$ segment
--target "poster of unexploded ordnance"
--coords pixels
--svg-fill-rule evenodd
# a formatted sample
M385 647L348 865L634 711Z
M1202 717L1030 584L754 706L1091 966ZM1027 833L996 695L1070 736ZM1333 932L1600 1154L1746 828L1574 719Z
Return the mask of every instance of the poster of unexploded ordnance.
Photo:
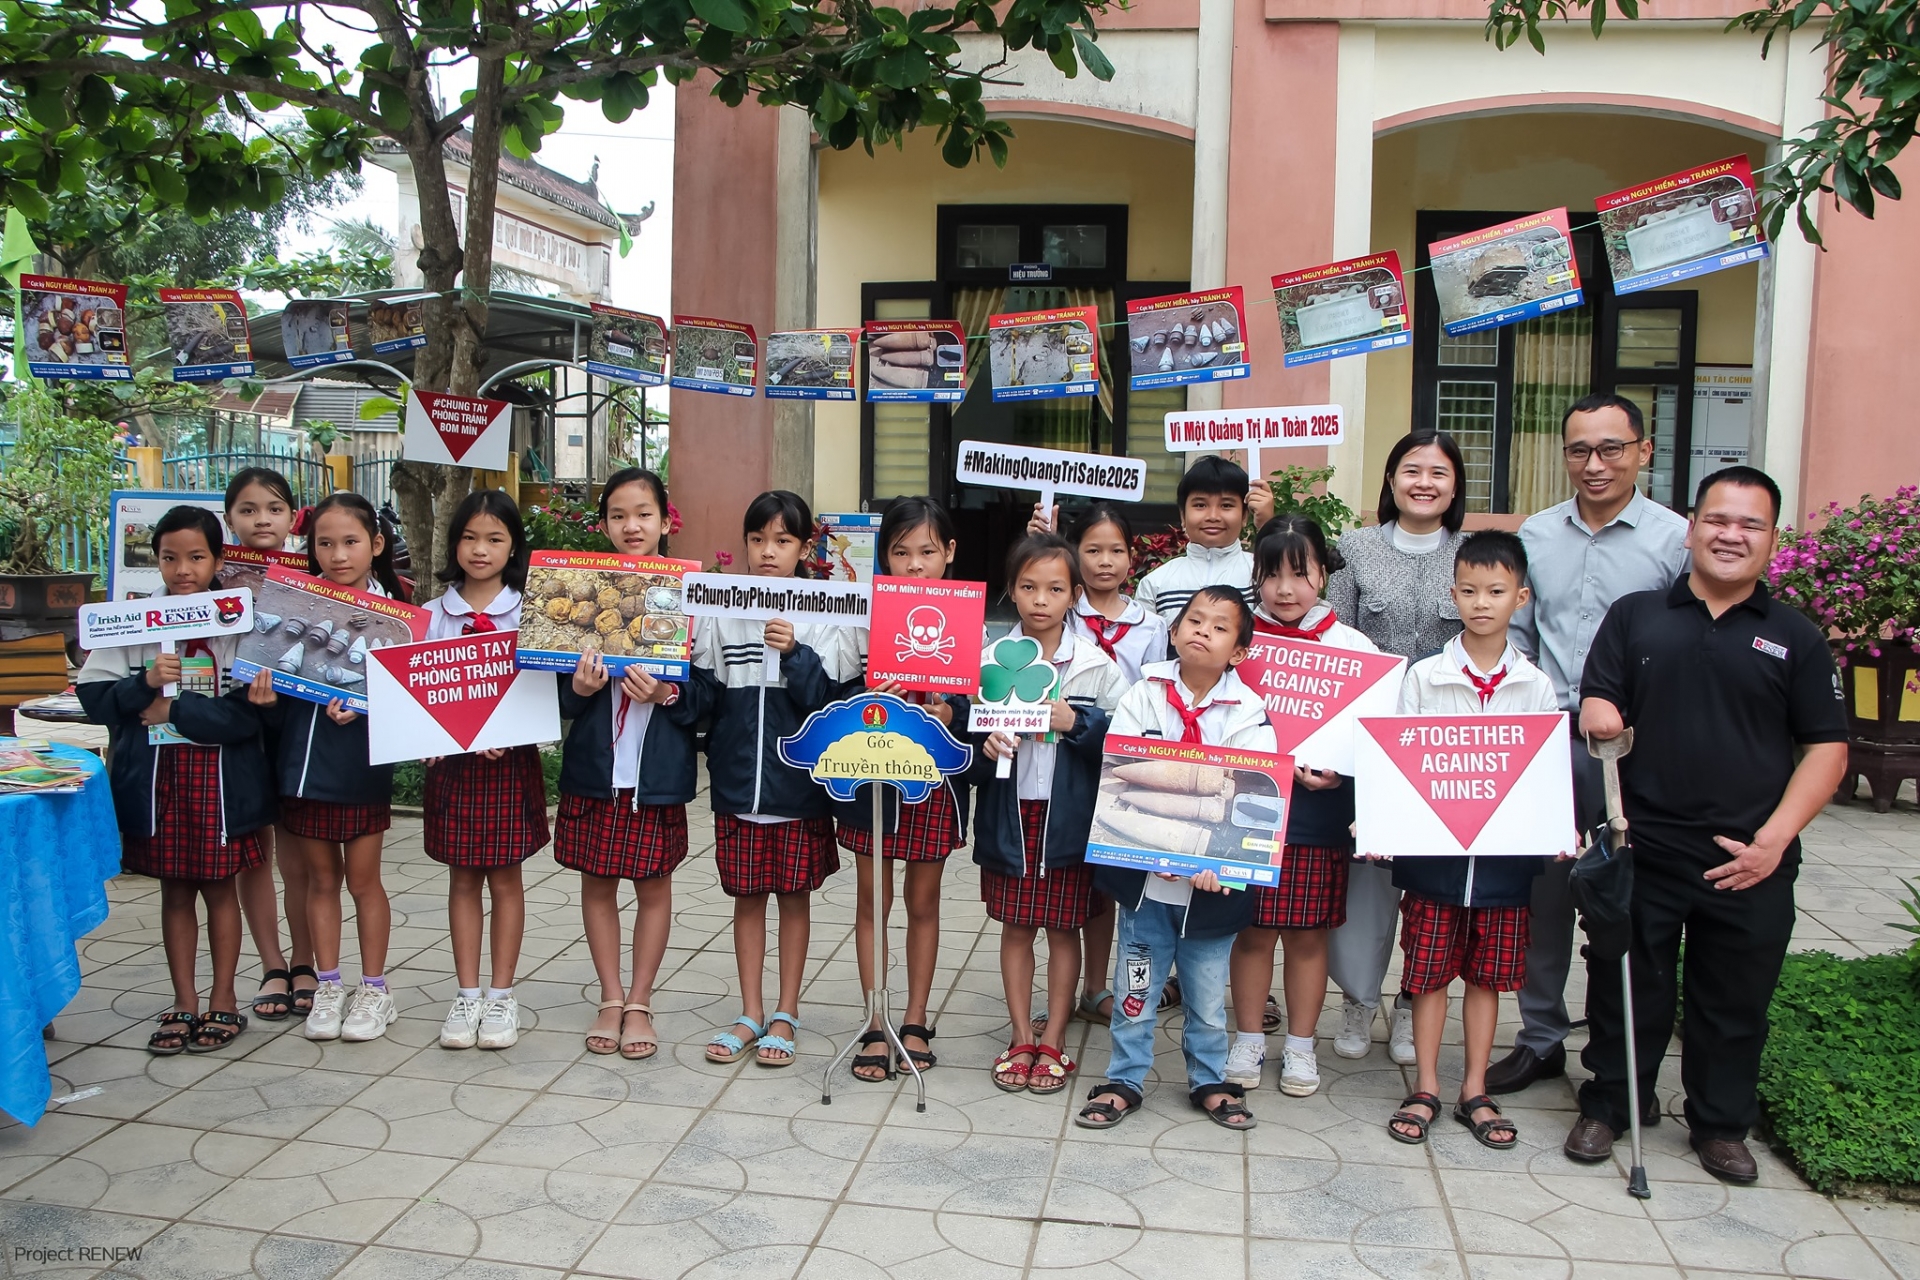
M237 291L228 289L162 289L158 291L173 358L175 381L204 381L253 374L255 369L244 302Z
M1506 325L1582 304L1583 295L1565 207L1439 241L1428 247L1442 326L1449 336Z
M1109 736L1106 741L1087 855L1089 862L1189 876L1212 870L1223 884L1272 886L1278 883L1295 764L1291 757L1255 751L1174 743L1161 739Z
M1098 310L1091 306L989 316L988 351L993 400L997 401L1096 394L1098 387Z
M231 671L235 683L249 683L261 669L272 672L274 688L282 694L322 704L339 698L349 710L366 712L366 657L371 650L425 638L429 614L422 608L277 566L269 569L255 595L255 630L238 643Z
M832 400L854 400L856 396L853 367L859 331L839 329L776 331L767 338L767 371L766 394L769 398Z
M642 386L661 386L666 380L670 345L665 322L657 316L596 303L590 305L592 321L587 368L594 375Z
M1239 285L1220 289L1134 300L1127 304L1127 332L1131 390L1249 377L1251 370L1246 342L1243 291Z
M1397 252L1389 251L1274 276L1272 282L1281 328L1284 366L1291 367L1408 345L1412 341L1405 287Z
M288 363L296 368L312 367L351 360L353 355L349 319L349 304L344 300L319 299L290 301L281 314L282 339Z
M862 330L867 352L866 399L870 402L927 402L958 403L964 398L968 348L962 327L955 321L923 320L868 321Z
M1739 155L1597 198L1596 210L1616 294L1637 292L1765 258L1770 253L1758 215L1758 203L1749 157Z
M535 551L531 556L522 610L516 662L524 669L572 671L583 653L598 653L615 676L635 665L654 677L675 681L688 679L691 631L683 606L683 574L701 570L698 561L585 552Z
M23 343L31 376L46 379L97 380L131 380L132 373L128 358L125 325L126 286L110 282L49 277L24 274L20 277L18 341Z
M747 396L755 395L758 370L758 343L754 329L748 324L704 317L674 315L673 320L672 369L671 386L680 389Z

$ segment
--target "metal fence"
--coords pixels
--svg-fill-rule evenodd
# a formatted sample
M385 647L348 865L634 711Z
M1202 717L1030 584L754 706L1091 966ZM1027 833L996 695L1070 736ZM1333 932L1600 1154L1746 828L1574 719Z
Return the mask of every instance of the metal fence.
M255 450L177 455L162 459L162 489L221 493L233 475L247 468L258 467L272 469L286 477L299 504L310 505L333 491L331 475L326 465L309 454L276 452Z
M393 468L401 456L397 448L393 453L359 457L352 465L352 490L367 498L377 510L393 498L391 479Z

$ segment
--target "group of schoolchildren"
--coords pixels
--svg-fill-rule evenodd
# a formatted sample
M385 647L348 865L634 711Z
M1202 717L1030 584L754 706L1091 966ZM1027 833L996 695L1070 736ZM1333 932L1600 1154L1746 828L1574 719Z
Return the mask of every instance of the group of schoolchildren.
M865 1082L937 1065L930 1014L944 859L970 840L987 913L1001 925L1000 961L1013 1042L988 1068L999 1089L1052 1095L1068 1087L1067 1027L1075 1016L1111 1026L1112 1060L1075 1118L1084 1128L1112 1128L1141 1106L1159 1012L1184 1004L1183 1047L1192 1104L1227 1129L1254 1127L1244 1089L1259 1082L1267 1035L1285 1028L1278 1087L1292 1097L1316 1092L1315 1029L1326 994L1328 933L1343 922L1355 811L1351 779L1299 767L1277 887L1229 890L1209 871L1186 878L1090 864L1086 854L1107 734L1272 752L1277 744L1260 696L1235 674L1257 634L1372 650L1321 598L1338 558L1310 518L1271 514L1271 494L1230 461L1208 456L1186 471L1177 494L1188 547L1126 594L1133 531L1120 508L1098 503L1061 537L1055 511L1038 511L1005 566L1017 635L1033 639L1060 676L1046 735L969 734L967 698L901 692L975 747L973 766L912 805L885 794L884 856L905 863L907 1001L898 1062L877 1025L866 1029L850 1069ZM513 985L526 912L520 865L551 840L557 863L580 873L582 922L601 992L585 1048L638 1061L660 1050L650 1004L672 923L672 875L689 853L687 806L696 793L696 725L705 721L717 874L732 903L741 1015L705 1046L709 1062L794 1063L812 896L853 852L858 873L857 948L863 986L872 986L872 797L840 805L777 750L812 712L866 688L866 629L720 618L694 627L691 679L667 683L632 667L616 679L592 652L557 680L566 736L552 831L537 749L528 745L426 762L424 849L449 868L449 927L457 990L439 1036L446 1049L510 1047L520 1030ZM375 1040L397 1016L384 974L391 922L380 859L390 816L392 766L369 764L366 719L346 708L280 697L266 672L242 687L220 687L235 641L216 639L177 655L136 647L94 650L78 684L89 718L108 726L125 869L159 878L173 1001L148 1044L153 1054L217 1051L247 1027L234 993L243 913L267 970L252 1015L273 1021L303 1015L309 1039ZM1499 993L1522 985L1533 859L1424 857L1396 861L1419 1084L1387 1123L1396 1140L1421 1143L1440 1112L1438 1058L1451 980L1465 980L1466 1077L1454 1116L1488 1147L1512 1147L1518 1132L1484 1094ZM1488 531L1461 545L1453 590L1465 631L1406 672L1400 711L1451 714L1555 710L1551 684L1506 641L1508 620L1527 597L1525 553L1513 535ZM529 550L515 504L495 490L466 497L451 517L428 638L517 630ZM299 516L308 572L342 586L406 599L386 528L364 497L338 492ZM876 573L944 578L958 549L951 516L930 498L891 503L876 537ZM747 574L788 578L807 573L815 520L800 496L771 490L748 505L742 527ZM666 486L654 473L632 467L610 476L599 499L600 528L618 554L661 555L669 519ZM180 506L155 524L154 549L168 594L212 590L222 567L222 527L210 511ZM277 472L247 470L226 491L227 524L246 546L281 550L297 518L291 490ZM341 881L353 896L362 977L350 989L341 976ZM205 1013L194 976L202 898L214 975ZM764 991L769 896L777 903L777 992L770 1012ZM281 952L271 859L277 857L294 961ZM621 881L634 884L637 908L627 957L618 901ZM1047 944L1045 1011L1031 1007L1040 932ZM211 658L212 682L181 682L184 659ZM1284 948L1284 1006L1271 995L1276 951ZM1239 541L1250 512L1260 522L1251 552ZM483 933L489 938L490 984L479 983ZM894 899L888 870L881 928Z

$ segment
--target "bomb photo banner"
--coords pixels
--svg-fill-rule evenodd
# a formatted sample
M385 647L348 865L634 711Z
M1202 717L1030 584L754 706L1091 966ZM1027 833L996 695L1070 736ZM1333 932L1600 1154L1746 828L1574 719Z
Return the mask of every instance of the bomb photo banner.
M1769 252L1758 215L1758 200L1749 158L1738 155L1597 198L1596 208L1616 294L1638 292L1766 258Z
M1448 337L1503 326L1582 304L1584 300L1565 207L1431 243L1429 250L1433 280L1444 330Z
M1271 281L1282 330L1284 366L1288 368L1408 345L1412 339L1404 280L1397 252L1389 251L1274 276Z
M989 367L994 401L1093 395L1098 391L1099 321L1095 305L1033 312L993 315L989 317Z
M590 306L592 325L586 368L591 375L640 386L657 386L666 383L669 345L666 323L657 316L593 302Z
M280 320L283 344L288 363L295 368L318 367L353 360L348 300L342 299L314 299L289 302L282 312Z
M853 374L859 331L844 329L812 329L772 332L767 339L767 379L765 393L768 398L839 401L855 401L857 393Z
M964 399L967 352L963 327L955 320L889 320L866 322L863 333L867 354L867 401L873 403L896 402L957 403Z
M1294 768L1291 756L1236 749L1174 743L1162 738L1137 738L1111 735L1106 739L1087 862L1186 876L1212 870L1224 885L1239 887L1278 885Z
M675 315L673 319L672 368L671 384L676 389L752 397L755 393L758 364L758 342L754 328L746 323L695 316Z
M172 377L176 382L211 381L233 376L251 376L255 372L248 321L243 300L236 289L164 289L158 290L173 359Z
M1129 388L1135 390L1245 378L1252 373L1244 329L1244 291L1239 285L1219 289L1135 300L1126 304L1130 365Z
M20 307L15 340L26 348L28 371L36 378L47 379L128 381L132 378L125 327L126 286L118 283L23 274L20 278Z

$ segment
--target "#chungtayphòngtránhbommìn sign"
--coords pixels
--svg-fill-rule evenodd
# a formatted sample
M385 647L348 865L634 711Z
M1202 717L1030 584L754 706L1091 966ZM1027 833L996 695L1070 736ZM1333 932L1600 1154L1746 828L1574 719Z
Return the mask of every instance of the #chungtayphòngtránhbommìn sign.
M1271 277L1282 332L1283 366L1292 367L1410 345L1412 338L1405 288L1397 251L1387 252L1331 263Z
M1450 336L1503 326L1582 304L1584 298L1565 207L1431 243L1428 251L1443 329Z
M1596 211L1617 295L1656 288L1696 276L1765 259L1769 251L1760 222L1757 195L1749 158L1738 155L1597 198Z
M407 397L402 457L409 460L498 471L506 469L509 454L512 408L510 402L410 388Z
M490 632L389 647L374 651L368 667L369 763L382 764L559 740L561 732L556 683L551 676L517 667L515 632Z

